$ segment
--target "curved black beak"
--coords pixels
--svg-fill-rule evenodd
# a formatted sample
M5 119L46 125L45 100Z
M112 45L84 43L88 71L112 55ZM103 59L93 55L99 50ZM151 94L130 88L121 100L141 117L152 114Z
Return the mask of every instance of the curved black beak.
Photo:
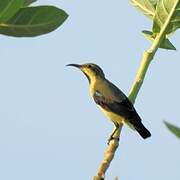
M68 64L65 66L72 66L77 68L81 68L82 66L83 65L73 64Z

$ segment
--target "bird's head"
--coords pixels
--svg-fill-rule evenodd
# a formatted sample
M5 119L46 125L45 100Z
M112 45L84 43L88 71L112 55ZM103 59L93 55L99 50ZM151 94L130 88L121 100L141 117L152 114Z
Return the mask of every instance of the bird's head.
M92 63L88 63L86 64L81 64L83 65L75 64L69 64L66 66L71 66L75 67L79 69L85 74L89 81L90 83L92 79L93 80L99 78L105 78L105 76L103 70L97 65Z

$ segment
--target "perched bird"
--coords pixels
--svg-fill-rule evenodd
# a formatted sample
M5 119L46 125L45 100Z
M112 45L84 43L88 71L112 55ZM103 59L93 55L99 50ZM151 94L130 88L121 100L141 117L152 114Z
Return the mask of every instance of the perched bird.
M115 129L109 139L109 141L114 138L113 137L113 136L118 129L120 124L123 123L127 124L130 127L138 132L143 139L147 138L151 136L151 134L144 126L141 121L140 117L136 111L133 105L129 100L124 93L113 84L105 78L105 75L103 71L98 65L92 63L88 63L80 65L76 64L69 64L66 66L72 66L77 68L81 70L89 80L90 95L94 100L103 113L113 122L116 128Z

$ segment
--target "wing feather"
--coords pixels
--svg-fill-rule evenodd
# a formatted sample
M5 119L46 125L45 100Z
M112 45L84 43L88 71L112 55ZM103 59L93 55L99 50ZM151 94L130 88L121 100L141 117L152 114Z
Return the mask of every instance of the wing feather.
M130 121L130 123L134 124L136 122L134 121L135 119L137 124L137 121L141 121L141 120L135 109L132 104L127 97L123 99L120 101L116 101L106 97L101 94L102 93L98 91L97 90L93 96L94 100L96 103L97 104L107 111L110 111L118 115L122 116Z

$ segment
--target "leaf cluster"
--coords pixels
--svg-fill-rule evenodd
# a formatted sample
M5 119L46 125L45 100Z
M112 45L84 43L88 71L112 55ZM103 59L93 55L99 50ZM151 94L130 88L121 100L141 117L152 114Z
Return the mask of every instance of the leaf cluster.
M48 33L54 30L60 26L67 18L68 16L66 12L61 9L58 8L53 6L29 6L33 3L38 0L0 0L0 34L9 35L7 36L24 37L32 37L37 36Z
M134 6L150 19L153 23L151 31L145 31L147 30L142 31L146 39L150 40L149 41L153 42L163 28L166 26L166 30L165 31L164 36L159 47L164 49L175 50L177 49L173 46L173 45L168 38L172 34L179 28L180 28L180 0L130 0L131 4Z

